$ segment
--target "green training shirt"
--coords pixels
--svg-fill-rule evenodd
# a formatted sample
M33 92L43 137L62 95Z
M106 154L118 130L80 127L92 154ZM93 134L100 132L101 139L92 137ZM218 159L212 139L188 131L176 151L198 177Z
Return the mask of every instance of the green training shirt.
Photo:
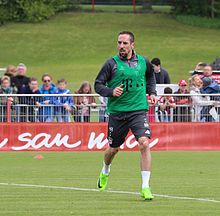
M112 56L117 65L117 70L115 75L112 80L107 82L107 86L110 88L114 88L119 86L123 83L123 94L118 97L109 97L107 107L107 113L114 113L134 111L143 110L148 110L148 104L146 96L146 70L147 70L145 58L137 54L138 62L137 66L133 68L124 63L118 56Z

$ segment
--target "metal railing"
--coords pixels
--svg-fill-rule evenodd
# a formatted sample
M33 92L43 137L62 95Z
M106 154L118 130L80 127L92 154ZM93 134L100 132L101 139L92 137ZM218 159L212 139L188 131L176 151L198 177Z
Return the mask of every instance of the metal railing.
M100 97L98 94L70 94L66 95L58 94L0 94L0 122L104 122L108 121L108 115L106 110L107 98ZM161 94L157 96L158 100L156 105L150 105L148 113L149 122L220 122L220 94L200 94L196 95L186 94L176 94L168 95Z

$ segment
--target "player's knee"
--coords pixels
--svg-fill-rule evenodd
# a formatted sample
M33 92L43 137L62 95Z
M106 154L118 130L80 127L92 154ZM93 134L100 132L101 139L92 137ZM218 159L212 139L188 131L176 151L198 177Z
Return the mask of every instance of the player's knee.
M117 154L119 150L119 148L110 148L111 155L112 154Z
M139 141L138 139L140 151L145 151L149 149L149 138L147 137L141 137L140 139L139 137Z

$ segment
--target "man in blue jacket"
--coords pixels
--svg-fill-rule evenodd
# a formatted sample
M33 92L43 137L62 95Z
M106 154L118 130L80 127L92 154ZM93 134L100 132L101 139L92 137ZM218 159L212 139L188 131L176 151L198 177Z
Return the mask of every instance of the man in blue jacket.
M57 99L53 96L43 96L42 98L43 102L41 102L41 106L39 110L39 118L40 122L53 122L54 120L54 113L55 99ZM39 90L41 94L55 94L56 92L56 88L55 86L52 82L52 77L48 74L44 74L42 77L43 84Z

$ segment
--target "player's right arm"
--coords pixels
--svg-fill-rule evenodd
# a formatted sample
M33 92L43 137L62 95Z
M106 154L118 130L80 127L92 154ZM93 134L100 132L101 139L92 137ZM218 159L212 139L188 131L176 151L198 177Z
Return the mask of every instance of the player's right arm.
M94 86L96 92L102 96L105 97L117 96L116 97L120 96L123 92L123 86L119 86L113 89L106 86L108 80L109 82L113 77L115 75L116 71L117 70L115 66L116 66L115 62L113 59L109 59L103 66L100 71L97 77L96 78Z

